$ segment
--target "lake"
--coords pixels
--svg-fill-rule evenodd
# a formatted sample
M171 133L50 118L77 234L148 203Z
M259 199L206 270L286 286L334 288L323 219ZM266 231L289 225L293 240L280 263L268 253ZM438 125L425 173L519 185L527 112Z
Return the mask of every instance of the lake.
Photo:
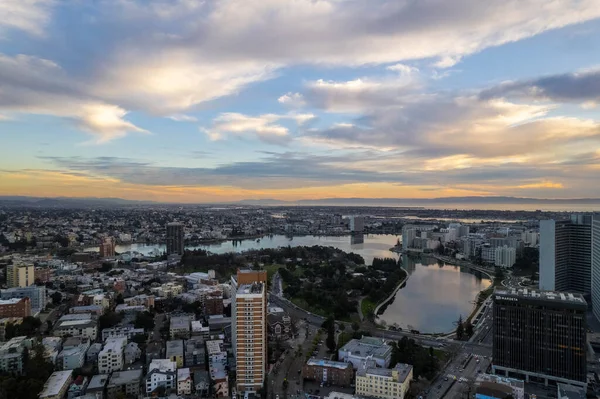
M487 277L477 272L445 264L441 267L435 259L429 258L411 258L403 255L402 266L409 274L409 278L405 286L396 293L395 297L379 318L389 325L396 324L404 329L416 329L423 333L432 333L449 332L455 328L455 323L462 314L463 320L467 318L473 309L475 300L479 292L487 288L492 283Z
M287 246L331 246L347 252L352 252L362 255L367 264L371 264L374 257L389 257L398 258L397 254L388 250L395 245L399 238L401 242L401 236L378 234L360 236L305 236L289 237L282 235L267 236L258 240L226 241L196 246L187 246L186 249L203 249L215 253L240 252L252 249L275 248ZM139 243L126 245L117 245L115 249L119 254L128 251L136 251L146 255L156 250L162 252L166 250L166 244L148 244ZM98 247L87 247L84 251L98 251Z

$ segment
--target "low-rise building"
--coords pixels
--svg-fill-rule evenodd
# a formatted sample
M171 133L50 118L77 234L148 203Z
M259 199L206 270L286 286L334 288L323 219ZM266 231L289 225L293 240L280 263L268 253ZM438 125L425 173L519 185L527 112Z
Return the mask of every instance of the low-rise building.
M167 341L166 346L166 358L176 363L178 369L184 366L184 340L170 340L172 341Z
M204 368L206 362L205 361L206 352L205 349L204 339L199 337L191 337L190 339L185 341L185 350L184 363L185 367Z
M123 337L111 338L107 339L103 349L98 356L98 371L104 374L122 370L124 362L123 351L127 342L127 338Z
M66 315L60 318L56 323L53 330L53 335L61 337L69 336L74 337L86 337L93 341L96 340L98 333L96 320L92 318L92 314L78 314ZM74 316L81 316L79 318Z
M31 348L31 340L25 336L11 338L12 339L0 346L0 372L12 374L22 374L24 365L24 357L23 353L26 348Z
M145 384L146 388L146 394L150 394L155 391L159 387L163 387L166 389L176 389L176 363L171 361L168 359L154 359L148 368L148 373L146 376Z
M514 399L524 399L525 395L524 385L525 385L524 381L522 380L495 375L487 374L479 374L475 382L475 393L477 398L503 398L511 394Z
M182 316L175 316L171 317L170 324L170 336L174 338L188 338L190 335L191 318L187 315Z
M144 334L145 330L142 328L136 328L132 326L115 326L117 327L103 329L101 335L102 333L102 340L104 341L109 338L125 337L130 340L137 335Z
M190 370L189 368L179 368L177 371L177 395L190 395L192 392L192 380Z
M106 388L107 395L107 399L116 399L118 394L122 393L129 397L137 398L140 393L140 384L142 377L142 369L136 369L134 370L121 371L113 372L112 374Z
M149 309L154 307L155 305L155 297L152 295L148 295L142 294L144 295L138 295L133 297L127 298L124 299L124 303L127 305L132 306L143 306Z
M351 363L347 362L341 362L312 358L311 357L303 367L302 372L302 378L340 386L350 386L354 381L354 370Z
M413 369L412 365L399 363L393 369L385 369L376 367L376 362L369 360L362 365L357 372L356 377L356 391L357 395L386 399L403 399L410 386L410 383L413 377Z
M70 344L66 341L61 352L59 354L57 359L57 363L59 367L63 370L73 370L81 367L85 364L87 351L90 346L90 343L88 339L83 339L78 342L74 344Z
M71 384L68 389L67 395L67 399L73 399L79 397L83 395L89 383L89 379L82 375L80 375L75 378Z
M141 358L142 352L137 343L133 342L130 342L125 346L124 351L124 360L125 364L131 364L135 362L137 360Z
M72 378L72 369L67 371L59 371L52 373L45 383L42 391L39 395L39 399L63 399L69 388Z
M104 394L109 378L109 374L101 374L97 375L94 375L91 379L86 390L86 395L93 396L94 399L104 399L105 395Z
M26 297L21 299L15 298L3 300L0 300L0 318L11 317L19 317L23 318L26 317L31 316L31 303L30 298Z
M206 396L210 387L210 377L208 372L204 370L196 370L194 373L194 389L196 394L203 397Z
M386 341L382 339L373 337L363 337L360 339L353 339L338 350L338 358L340 361L352 363L354 368L357 369L366 361L370 359L374 360L379 368L388 368L391 361L392 350L391 346L387 345Z
M100 343L95 343L90 345L86 354L86 361L88 362L95 363L97 362L99 353L102 351L103 345Z
M267 316L267 322L268 332L270 339L277 340L285 340L291 338L291 317L287 313L281 312L274 313L269 313Z
M209 338L210 336L210 329L208 325L203 325L201 321L192 321L191 324L191 335L205 338Z
M40 311L45 309L47 304L47 291L45 286L39 286L33 285L26 287L18 287L2 290L0 294L0 299L6 300L10 299L19 298L17 299L29 298L30 300L32 314L36 314Z

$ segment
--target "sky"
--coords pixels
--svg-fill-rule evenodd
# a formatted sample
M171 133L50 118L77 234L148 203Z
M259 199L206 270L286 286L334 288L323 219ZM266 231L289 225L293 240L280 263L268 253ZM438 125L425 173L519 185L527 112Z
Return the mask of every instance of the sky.
M600 0L133 0L0 0L0 195L103 197L190 203L238 201L243 199L392 198L419 198L499 195L541 198L600 198Z

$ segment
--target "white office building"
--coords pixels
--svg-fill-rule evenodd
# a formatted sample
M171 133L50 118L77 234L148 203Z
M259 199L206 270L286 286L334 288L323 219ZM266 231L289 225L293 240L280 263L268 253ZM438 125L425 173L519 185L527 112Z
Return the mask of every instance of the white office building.
M516 260L516 248L511 247L504 245L504 246L495 248L495 266L506 268L510 268L515 264Z

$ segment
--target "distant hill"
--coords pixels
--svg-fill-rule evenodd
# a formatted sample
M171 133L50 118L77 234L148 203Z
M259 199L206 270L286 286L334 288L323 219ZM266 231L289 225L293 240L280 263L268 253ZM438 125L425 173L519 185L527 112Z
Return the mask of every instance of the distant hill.
M19 196L0 196L0 206L11 206L16 207L21 206L45 208L76 208L99 207L114 207L140 205L158 204L156 202L148 201L143 201L127 200L119 198L104 198L88 197L84 198L64 197L56 197L52 198Z
M386 206L427 207L427 205L454 204L512 204L547 205L551 204L562 205L600 205L600 198L547 199L542 199L522 197L496 196L467 196L465 197L444 197L424 199L400 198L327 198L306 200L288 201L273 199L249 199L233 202L228 202L220 205L265 206ZM45 208L76 208L99 207L119 207L149 205L168 204L164 202L127 200L119 198L102 198L88 197L84 198L60 197L0 196L0 206L23 206Z

